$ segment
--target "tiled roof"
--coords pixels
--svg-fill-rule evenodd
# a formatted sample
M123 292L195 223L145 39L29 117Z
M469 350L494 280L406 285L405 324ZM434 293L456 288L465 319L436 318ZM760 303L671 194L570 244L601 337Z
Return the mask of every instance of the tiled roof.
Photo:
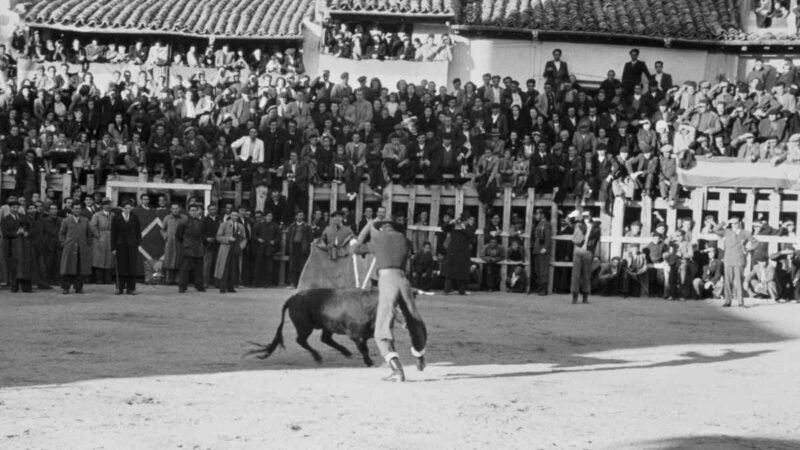
M302 20L313 13L315 1L311 0L41 0L30 7L24 18L30 24L59 28L108 31L106 32L138 32L214 36L278 38L291 38L302 37Z
M338 13L348 13L371 14L379 15L384 14L394 14L398 15L407 14L431 16L454 16L454 8L451 0L329 0L329 8L331 12Z
M741 31L739 15L735 0L462 0L457 22L463 25L487 26L516 29L575 32L593 32L620 35L707 40L731 39Z

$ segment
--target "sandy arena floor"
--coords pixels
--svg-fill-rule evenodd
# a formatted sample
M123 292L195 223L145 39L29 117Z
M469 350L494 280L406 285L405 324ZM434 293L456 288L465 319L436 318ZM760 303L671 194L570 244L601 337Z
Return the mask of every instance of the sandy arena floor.
M673 302L645 299L593 298L592 304L572 306L566 296L475 295L419 297L418 306L429 327L429 368L421 373L413 369L406 332L397 330L410 382L396 385L380 381L387 368L365 368L358 357L348 360L312 337L311 343L326 358L319 367L295 342L291 324L285 329L286 347L267 360L241 359L249 340L270 342L289 290L244 290L224 298L215 293L179 295L165 288L142 287L139 296L110 296L112 287L88 286L86 295L65 297L56 292L23 296L0 290L0 449L271 449L275 448L604 449L800 449L800 305L760 305L746 309L721 309L718 302ZM336 339L356 352L353 344L341 335Z

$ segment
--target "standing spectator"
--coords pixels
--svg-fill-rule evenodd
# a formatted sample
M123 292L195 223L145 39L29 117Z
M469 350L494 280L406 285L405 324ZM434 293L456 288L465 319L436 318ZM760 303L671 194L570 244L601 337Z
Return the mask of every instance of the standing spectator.
M460 218L446 223L441 227L443 232L447 234L447 238L446 253L443 261L442 270L442 275L445 279L445 284L444 288L445 294L449 294L455 287L460 295L466 295L465 284L469 281L471 261L471 246L475 233L471 216L463 212Z
M295 222L288 226L286 237L286 244L289 249L289 273L290 283L293 288L297 287L303 268L310 252L310 246L312 239L312 235L311 226L305 222L304 213L298 210L295 215Z
M208 214L203 219L203 234L205 245L205 249L203 259L203 266L204 286L208 287L216 284L213 279L213 274L219 247L219 243L216 238L217 232L222 222L222 218L218 213L218 209L216 205L212 204L207 207Z
M635 48L629 51L630 61L625 63L622 74L622 85L625 95L630 95L634 92L634 87L641 84L643 75L650 79L651 75L647 67L646 63L638 59L640 53L638 49Z
M191 276L195 287L198 292L205 292L204 278L203 271L205 250L204 233L204 225L200 217L202 210L201 204L193 203L188 206L189 213L189 217L186 221L179 224L176 234L176 239L181 247L182 253L181 257L180 270L178 277L179 293L185 293Z
M16 199L8 203L11 212L0 220L0 232L2 236L2 243L0 247L7 269L8 282L12 293L19 292L21 287L22 292L28 293L32 291L32 275L31 271L32 265L32 255L30 243L26 241L30 230L26 216L19 213L20 204Z
M108 284L111 282L112 272L114 265L114 258L112 254L113 245L111 241L111 227L113 216L111 212L111 200L105 197L101 202L101 210L94 213L91 218L89 224L92 235L92 265L95 282L99 284Z
M260 212L256 210L256 222L253 231L253 236L255 252L255 265L256 269L255 274L254 283L256 287L270 287L276 284L274 265L274 258L279 250L279 244L281 236L280 232L280 228L274 219L275 215L272 210L268 209L260 218Z
M664 65L663 61L656 61L654 65L655 73L652 74L652 79L655 83L655 86L658 91L665 93L671 90L673 86L673 82L672 77L670 74L663 72Z
M535 211L535 226L531 237L532 273L535 274L536 287L539 295L547 295L548 284L549 280L552 240L552 227L550 222L545 215L543 209L537 208Z
M572 243L574 244L573 257L572 280L571 284L572 296L572 303L577 304L579 293L581 294L583 303L589 303L588 299L591 287L591 274L593 257L595 249L600 239L600 230L599 226L595 224L589 212L585 211L581 214L584 221L576 221L575 228L572 238Z
M139 247L141 239L140 224L136 215L132 214L133 206L131 201L125 200L122 204L122 213L113 215L111 223L110 238L111 252L115 257L117 281L117 288L116 295L122 295L123 289L127 295L135 295L136 286L137 266L139 254Z
M721 247L725 249L723 262L724 266L724 290L725 302L722 307L730 307L733 298L737 299L739 307L744 307L743 290L743 272L746 261L746 255L748 248L757 242L750 232L744 230L739 218L734 216L727 221L714 226L713 232L722 238Z
M560 86L564 83L569 81L569 70L566 62L561 61L562 53L561 49L554 49L552 53L553 59L546 62L543 77L545 78L546 82L556 86Z
M63 247L60 268L62 282L63 294L69 294L70 288L74 287L76 295L83 293L83 278L91 274L92 260L92 253L90 244L91 234L88 220L83 216L80 203L76 202L72 208L72 214L63 220L58 235Z
M180 263L182 250L180 244L177 239L177 231L180 225L186 222L187 218L182 214L181 209L178 203L172 203L170 206L170 214L163 219L163 227L161 231L162 236L165 241L165 247L162 267L164 271L165 279L166 284L171 285L176 283L177 279L177 273L180 268Z
M239 280L241 251L242 249L240 244L246 240L245 231L241 223L238 210L231 210L229 219L225 221L221 224L217 233L216 238L220 245L218 252L214 277L219 280L219 288L221 294L230 293L235 293L235 286Z
M39 183L38 176L41 169L35 162L36 153L32 150L26 150L24 156L24 161L20 163L16 170L15 185L18 192L21 196L30 201L32 195L39 190Z

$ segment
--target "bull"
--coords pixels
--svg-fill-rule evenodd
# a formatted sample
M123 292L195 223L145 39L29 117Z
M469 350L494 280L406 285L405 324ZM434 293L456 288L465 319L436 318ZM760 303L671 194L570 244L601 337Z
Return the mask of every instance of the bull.
M282 333L287 310L297 332L296 342L310 353L317 363L321 363L322 356L308 344L308 339L314 330L322 329L321 341L341 353L348 358L352 358L352 352L332 339L334 334L346 335L354 342L366 365L371 368L374 364L370 357L367 341L373 337L378 303L378 290L314 288L300 291L290 297L285 303L282 309L281 320L273 340L269 345L248 342L258 348L248 351L244 356L255 355L260 359L267 359L279 346L285 349Z

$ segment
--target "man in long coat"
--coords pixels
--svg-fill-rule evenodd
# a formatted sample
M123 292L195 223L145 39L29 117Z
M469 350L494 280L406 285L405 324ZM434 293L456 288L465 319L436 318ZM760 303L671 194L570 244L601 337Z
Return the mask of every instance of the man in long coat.
M214 276L219 280L220 293L232 293L236 292L234 288L239 279L239 262L242 249L240 245L245 240L245 232L243 224L239 220L239 212L236 210L232 210L229 219L221 224L217 233L217 240L220 244L219 248Z
M92 257L90 244L91 232L88 221L81 213L82 208L80 203L74 203L72 210L72 214L63 220L59 233L59 239L63 246L60 271L61 272L63 293L69 295L69 289L74 286L75 292L81 294L83 287L83 277L91 274Z
M176 236L177 230L179 226L188 220L181 212L180 207L176 202L170 205L171 214L165 217L163 221L162 236L165 240L165 248L162 267L165 273L165 278L166 284L175 284L180 263L181 249Z
M468 281L470 276L471 256L471 246L475 233L474 228L471 223L472 219L468 214L463 213L460 218L452 221L442 226L442 231L450 235L442 268L442 275L445 279L445 283L444 290L446 294L452 291L454 286L457 289L460 295L465 295L465 286Z
M189 217L187 221L179 225L176 236L182 250L182 258L180 271L178 277L179 293L186 292L190 278L192 278L197 292L205 292L203 269L203 265L205 250L203 227L203 223L200 217L203 209L201 205L194 203L189 206Z
M25 241L29 231L29 227L26 217L19 214L19 201L9 201L10 214L5 216L0 223L2 231L2 253L7 265L7 275L12 293L19 292L20 288L27 293L32 291L31 280L32 253L30 247L30 243Z
M112 270L114 266L114 258L112 254L111 235L111 224L113 216L111 209L111 203L110 199L106 198L101 201L101 210L93 214L89 223L92 234L92 266L95 273L95 282L99 284L109 284L111 279Z
M298 283L307 259L310 253L310 244L312 240L312 235L311 226L304 221L304 213L298 210L295 215L295 221L288 228L286 236L286 246L289 252L289 281L291 285L296 287Z
M139 253L138 249L141 241L140 224L137 216L132 213L134 207L130 201L124 201L122 205L122 213L114 216L112 220L110 233L111 241L111 251L115 257L117 270L117 295L121 295L124 291L129 295L135 295L138 257Z
M531 248L533 268L535 275L537 286L538 295L547 295L551 255L552 234L551 223L545 216L542 208L536 208L535 213L536 224L531 237Z
M256 210L256 223L254 227L253 234L255 253L255 268L256 266L254 281L256 287L268 287L276 284L274 269L274 257L280 246L280 229L278 225L274 220L274 213L268 209L264 215L263 219L259 217L260 212Z

